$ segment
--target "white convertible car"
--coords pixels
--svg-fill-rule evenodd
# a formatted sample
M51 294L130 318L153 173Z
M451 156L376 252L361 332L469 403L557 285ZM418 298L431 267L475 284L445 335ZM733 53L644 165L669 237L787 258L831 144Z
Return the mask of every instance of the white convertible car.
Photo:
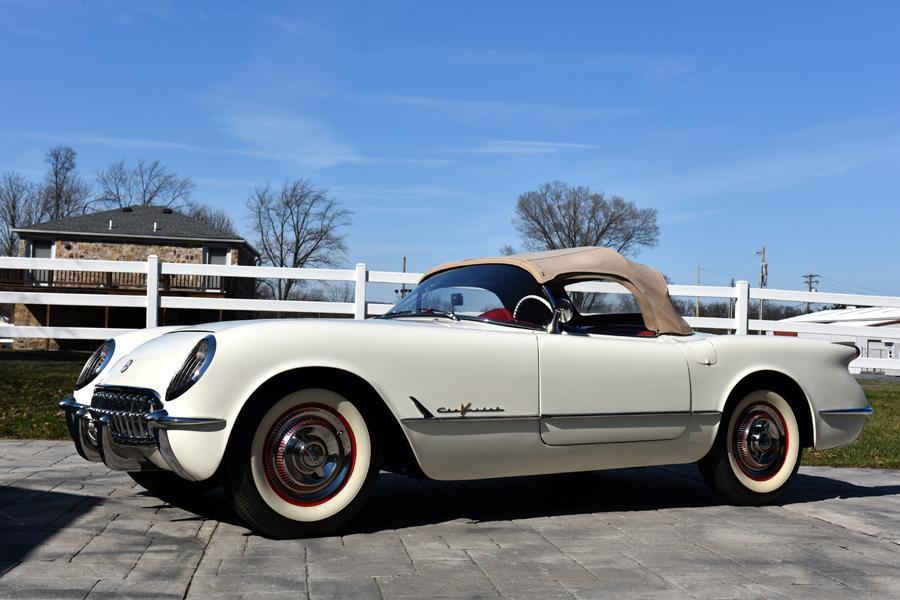
M236 322L137 331L108 340L91 357L80 376L73 396L60 402L80 456L129 473L142 487L163 495L198 493L220 482L237 512L256 532L276 537L319 535L341 528L361 509L381 469L446 481L696 462L706 481L725 502L757 505L778 500L797 472L803 448L829 449L848 444L858 437L871 410L847 366L859 354L855 346L771 336L713 336L695 333L674 308L661 274L605 248L574 249L462 261L431 269L414 290L382 317L366 320L291 319ZM591 281L616 282L628 290L616 306L633 306L632 312L615 311L596 293L580 291Z

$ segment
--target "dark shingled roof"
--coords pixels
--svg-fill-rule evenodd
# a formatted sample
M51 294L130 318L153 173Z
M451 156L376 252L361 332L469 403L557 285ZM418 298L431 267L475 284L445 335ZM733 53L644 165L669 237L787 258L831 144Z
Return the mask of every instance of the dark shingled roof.
M59 234L111 238L139 238L178 241L218 241L242 244L254 253L258 254L245 240L237 235L213 227L197 219L161 206L134 206L126 208L122 208L39 223L14 229L19 234Z

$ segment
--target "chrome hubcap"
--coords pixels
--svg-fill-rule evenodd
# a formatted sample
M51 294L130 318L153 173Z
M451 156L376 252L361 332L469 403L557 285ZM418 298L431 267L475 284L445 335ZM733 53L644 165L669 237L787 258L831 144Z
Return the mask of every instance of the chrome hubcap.
M784 462L787 448L787 437L784 422L779 412L770 405L761 403L749 406L738 418L734 434L735 456L738 465L745 474L754 479L766 479L778 472Z
M265 442L263 459L267 480L275 492L288 501L299 504L320 503L335 495L345 484L353 465L353 438L349 426L337 413L326 407L317 405L308 405L292 409L280 417L270 430Z

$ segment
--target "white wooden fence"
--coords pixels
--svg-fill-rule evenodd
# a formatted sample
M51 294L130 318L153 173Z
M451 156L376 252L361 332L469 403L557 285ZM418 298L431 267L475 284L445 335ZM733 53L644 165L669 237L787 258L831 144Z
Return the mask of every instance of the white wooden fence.
M0 291L0 304L24 304L144 308L146 313L146 327L157 327L159 308L198 309L327 314L350 316L359 319L386 313L391 304L368 301L367 284L416 284L422 274L368 270L366 263L358 263L354 269L302 269L254 266L226 266L159 262L158 256L150 256L147 261L118 261L0 257L0 269L32 271L66 271L146 274L146 294L138 295L115 294L108 290L98 293L71 293L42 290L40 286L14 291ZM734 318L685 317L691 326L745 335L752 331L765 332L792 332L830 336L843 339L876 337L882 340L900 340L900 328L880 328L752 319L749 314L751 300L760 300L838 304L857 306L900 307L900 297L863 295L752 288L747 281L738 281L734 287L716 286L669 285L671 297L734 299ZM160 282L164 275L185 275L263 279L352 282L354 286L354 302L302 301L166 295L160 291ZM0 338L103 339L129 330L107 328L40 326L0 326ZM900 360L862 357L850 366L866 369L898 369ZM584 283L577 286L577 290L627 294L625 289L615 283Z

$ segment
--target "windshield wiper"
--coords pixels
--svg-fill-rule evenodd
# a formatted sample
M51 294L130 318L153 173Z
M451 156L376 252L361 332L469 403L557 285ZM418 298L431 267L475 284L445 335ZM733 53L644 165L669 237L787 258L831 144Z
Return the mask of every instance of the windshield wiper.
M431 308L428 308L417 311L400 311L386 314L381 317L386 319L400 317L442 317L457 321L460 320L458 316L451 312Z

